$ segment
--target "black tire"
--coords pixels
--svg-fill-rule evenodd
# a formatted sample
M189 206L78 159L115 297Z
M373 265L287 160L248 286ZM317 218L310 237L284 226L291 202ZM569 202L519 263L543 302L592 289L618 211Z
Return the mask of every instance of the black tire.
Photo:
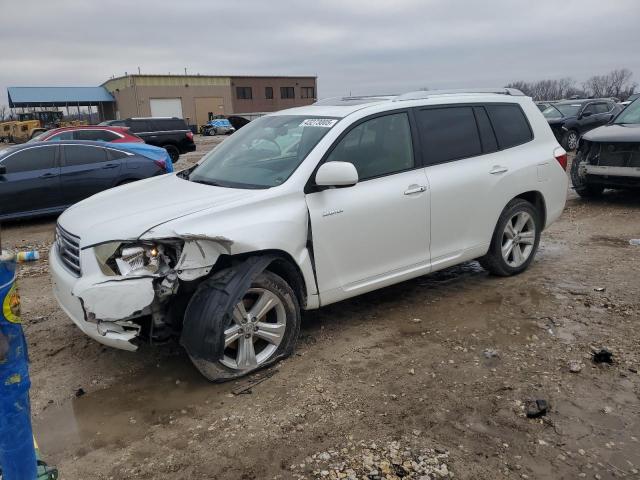
M604 186L600 184L588 182L586 178L580 174L579 167L582 160L582 154L578 153L574 159L571 166L570 175L574 189L579 196L583 198L596 198L602 195L604 190Z
M510 201L501 213L493 233L488 253L483 257L479 259L480 264L491 273L498 276L510 276L518 274L526 270L533 260L538 248L542 227L540 218L541 216L536 207L524 199L517 198ZM503 233L509 221L520 212L526 212L531 216L535 227L535 234L531 252L526 260L522 265L515 267L508 264L503 257L502 252Z
M567 151L574 151L577 147L580 136L578 132L574 130L569 130L563 135L561 143L562 147Z
M163 148L168 152L169 156L171 159L172 163L176 163L179 159L180 155L180 151L179 150L176 146L172 145L165 145Z
M250 288L259 288L268 290L280 299L286 312L286 329L283 337L275 352L264 362L253 368L242 370L232 369L221 363L221 360L211 361L195 358L190 355L191 361L204 377L213 382L222 382L238 378L260 369L270 366L279 360L288 356L294 351L299 333L301 319L299 302L292 288L279 276L269 271L263 271L252 282ZM185 313L185 323L196 321L225 322L227 325L221 325L215 329L221 333L231 325L232 320L230 315L222 315L219 310L221 305L226 304L229 296L226 286L234 278L235 272L233 267L217 273L200 284L189 303Z

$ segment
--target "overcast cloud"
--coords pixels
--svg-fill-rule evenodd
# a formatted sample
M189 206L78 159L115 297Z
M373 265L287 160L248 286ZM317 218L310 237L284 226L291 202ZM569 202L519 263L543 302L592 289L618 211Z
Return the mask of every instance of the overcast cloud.
M393 93L422 88L455 88L473 86L502 86L512 80L531 80L569 76L580 82L591 76L624 66L634 71L634 79L640 82L640 27L640 0L542 0L534 1L506 0L388 0L317 0L313 2L289 0L168 1L24 0L0 0L0 103L6 103L6 86L82 85L95 86L110 78L141 69L142 73L184 73L185 66L191 74L317 75L319 97L347 94Z

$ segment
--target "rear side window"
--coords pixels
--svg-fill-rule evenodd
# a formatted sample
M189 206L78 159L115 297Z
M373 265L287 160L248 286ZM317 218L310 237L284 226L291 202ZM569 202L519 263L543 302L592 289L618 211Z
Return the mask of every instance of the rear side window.
M107 130L77 130L74 132L76 140L86 140L101 141L110 142L121 137L112 132Z
M503 105L487 105L486 108L497 138L498 145L501 150L523 144L532 140L533 136L527 120L520 106L515 104Z
M148 121L144 120L131 120L127 123L129 123L130 130L135 133L140 132L148 132L153 131L153 129Z
M480 139L472 107L448 107L424 109L417 111L417 120L422 148L425 153L425 160L427 164L433 164L480 155L482 151Z
M355 127L347 133L332 151L326 161L339 161L352 163L356 168L360 180L364 180L408 170L414 167L414 161L410 128L407 113L403 112L374 118L366 121Z
M160 119L156 120L151 120L151 125L152 131L164 131L183 130L187 130L187 127L185 121L180 119Z
M9 156L0 163L6 167L8 174L39 170L51 169L55 167L55 154L57 147L39 147L26 149Z
M99 147L80 145L65 145L64 150L65 166L73 166L93 164L107 161L105 149Z

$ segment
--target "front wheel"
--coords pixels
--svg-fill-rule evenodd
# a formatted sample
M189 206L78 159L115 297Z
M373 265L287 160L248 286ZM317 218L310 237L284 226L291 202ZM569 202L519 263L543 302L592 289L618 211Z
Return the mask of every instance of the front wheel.
M604 190L604 186L600 184L588 182L585 174L580 170L580 166L582 159L582 154L578 153L574 159L571 167L570 174L571 179L574 189L579 196L583 198L593 198L601 196Z
M521 273L528 268L537 251L542 227L539 213L535 207L526 200L517 198L511 201L504 209L496 225L488 253L480 259L481 265L492 274L500 276L509 276Z
M575 151L578 146L579 138L579 134L574 130L570 130L564 134L562 140L562 145L565 150L570 151Z
M232 268L215 275L201 284L190 302L185 315L185 322L221 322L214 330L219 331L224 341L222 354L218 360L212 360L190 357L197 369L210 381L223 381L237 378L257 369L265 367L286 356L290 355L295 347L300 327L300 310L297 298L291 287L279 276L267 270L259 274L228 315L221 314L219 307L228 293L227 288L233 281L234 273Z

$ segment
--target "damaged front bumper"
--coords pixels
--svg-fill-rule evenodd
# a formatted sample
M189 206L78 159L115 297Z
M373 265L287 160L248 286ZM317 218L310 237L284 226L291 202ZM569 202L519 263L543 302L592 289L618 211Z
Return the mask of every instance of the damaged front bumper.
M150 317L150 336L166 327L166 314L169 301L177 292L181 281L188 282L207 275L221 254L228 252L229 241L225 246L222 239L213 240L194 236L186 236L181 239L180 255L172 268L167 267L155 272L140 268L136 273L123 275L118 274L105 265L96 254L100 247L91 247L80 250L81 277L67 268L60 257L57 241L52 247L49 258L54 294L59 304L76 325L86 334L99 342L112 347L133 351L137 349L137 340L142 332L141 317Z
M86 316L82 300L73 293L79 286L82 290L82 283L86 283L87 278L78 278L68 271L61 261L57 251L57 247L54 243L49 256L49 263L53 287L54 296L63 310L80 329L85 334L95 340L110 347L132 351L137 349L135 341L140 332L140 326L126 319L120 319L114 322L107 322L89 321ZM91 256L83 252L83 257L87 257L85 262L91 262ZM103 275L100 281L110 278ZM98 267L95 258L92 259ZM110 299L116 303L116 298Z

